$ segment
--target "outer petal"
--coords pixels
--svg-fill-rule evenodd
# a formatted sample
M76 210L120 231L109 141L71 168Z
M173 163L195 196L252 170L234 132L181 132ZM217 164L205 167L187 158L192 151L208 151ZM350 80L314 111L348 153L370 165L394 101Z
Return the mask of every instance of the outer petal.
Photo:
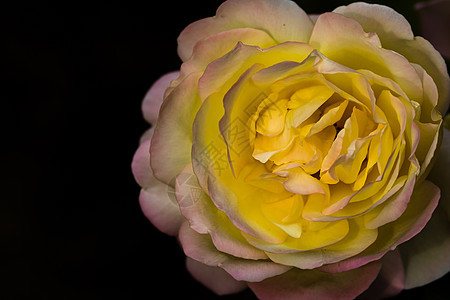
M382 267L380 272L377 278L368 289L358 298L363 299L382 299L395 296L403 290L404 286L404 278L405 278L403 266L401 258L398 250L395 250L386 254L382 260Z
M210 266L219 267L228 272L234 279L252 282L258 282L270 277L285 273L290 267L277 264L270 261L262 260L253 260L241 259L218 251L214 246L209 235L205 234L199 234L191 229L187 223L184 223L181 227L179 235L180 242L186 255L191 258Z
M182 222L185 221L179 210L178 206L168 195L168 186L159 182L158 183L146 189L141 190L139 201L141 208L144 214L151 222L151 223L161 231L172 236L176 236Z
M198 80L201 74L199 73L192 73L175 89L166 98L161 108L161 112L156 127L151 146L151 164L155 177L167 184L173 185L176 177L190 161L191 157L192 133L192 125L196 114L201 104L198 93Z
M287 41L293 41L306 42L309 38L313 25L310 19L306 13L292 1L284 0L228 0L221 5L218 9L215 17L206 18L190 24L180 35L178 39L178 53L183 61L187 60L191 55L195 44L200 40L217 33L236 28L256 28L265 31L275 40L279 43Z
M313 299L353 299L367 289L375 279L381 267L381 263L375 262L354 270L335 274L329 274L314 270L306 270L294 269L282 275L267 279L259 283L249 283L249 286L260 300L274 300L283 299L281 300L300 299L304 300Z
M403 16L391 8L383 5L374 4L370 4L362 2L356 2L346 6L340 6L333 11L355 20L362 25L363 29L367 32L376 32L384 46L384 42L392 42L403 39L412 40L414 37L410 24Z
M226 272L222 269L218 267L211 267L189 258L187 258L186 262L186 266L188 270L194 278L210 289L215 293L219 295L234 294L243 291L247 286L245 282L241 282L234 279Z
M141 144L133 157L132 168L133 173L136 180L139 184L143 188L140 193L139 200L143 213L160 231L173 236L177 235L181 222L185 220L181 214L178 206L176 202L169 198L168 190L168 186L155 178L150 167L150 158L149 149L151 141L152 130L151 129L148 135L148 139Z
M145 188L150 186L158 180L154 178L153 173L150 167L150 155L149 150L150 148L151 138L153 134L153 129L149 129L151 130L147 134L146 132L147 137L138 148L133 158L131 168L132 166L132 171L136 181L141 187Z
M159 78L151 87L146 94L142 103L142 108L144 119L148 122L155 125L158 118L160 107L163 102L165 90L169 87L171 81L179 76L179 71L175 71L166 74Z
M444 115L446 112L450 101L449 92L450 81L445 62L437 50L426 40L420 37L414 37L408 24L404 17L388 7L374 4L370 4L358 2L345 6L339 7L334 11L353 19L360 23L366 32L376 32L380 38L384 48L393 50L404 56L411 62L421 65L426 71L435 81L439 91L439 99L438 110Z

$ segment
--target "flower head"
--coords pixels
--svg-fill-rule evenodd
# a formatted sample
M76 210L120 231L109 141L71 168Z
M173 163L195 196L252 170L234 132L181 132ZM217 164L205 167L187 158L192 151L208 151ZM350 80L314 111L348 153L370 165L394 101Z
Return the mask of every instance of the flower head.
M426 40L414 36L408 23L402 16L386 6L355 3L312 18L293 2L281 0L229 0L220 6L215 17L200 20L188 26L179 37L179 54L183 61L180 71L163 76L152 88L143 104L145 118L156 125L144 137L133 162L134 175L142 188L140 200L144 212L157 227L168 234L177 235L188 258L187 266L194 277L221 295L236 292L248 286L262 299L324 298L339 294L343 298L354 298L369 289L377 289L381 297L393 296L404 288L413 287L433 280L449 271L448 262L419 279L416 266L423 271L427 257L418 258L413 253L421 242L417 238L405 243L420 232L430 219L440 197L440 189L427 179L442 139L442 116L448 108L449 79L443 59ZM437 223L447 225L449 220L439 219ZM450 249L447 242L438 252ZM169 185L175 191L171 196L167 193Z

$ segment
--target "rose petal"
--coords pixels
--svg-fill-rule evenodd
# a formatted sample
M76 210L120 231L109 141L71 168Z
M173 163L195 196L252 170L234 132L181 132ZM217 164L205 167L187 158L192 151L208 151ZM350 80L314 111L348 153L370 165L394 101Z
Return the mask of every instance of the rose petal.
M179 71L175 71L166 74L159 78L151 87L146 94L142 103L142 108L144 119L151 124L156 124L158 117L161 105L163 103L165 90L169 87L171 81L175 79L179 76L180 72Z
M177 236L181 223L186 220L181 214L177 203L169 197L169 187L165 184L158 181L146 189L142 189L139 198L139 203L144 214L151 222L151 223L161 231L172 236Z
M197 42L193 50L192 56L181 65L181 74L179 78L175 80L174 84L181 82L188 74L195 72L204 71L209 63L216 59L221 57L233 49L239 41L240 43L247 45L252 45L257 46L262 49L276 45L276 42L264 31L252 28L238 28L217 33L201 40Z
M363 221L357 218L349 221L349 233L340 241L332 245L319 249L293 253L282 253L278 254L274 253L268 253L268 256L275 262L286 265L294 266L303 269L312 269L320 267L325 264L335 263L358 254L371 245L377 239L377 230L371 230L364 228ZM323 271L327 271L326 267Z
M392 42L392 40L397 40L401 39L412 40L414 37L411 27L406 18L391 8L383 5L363 3L362 1L345 6L340 6L333 11L355 20L361 25L365 32L376 32L384 46L386 42Z
M151 138L153 134L152 128L148 134L148 138L139 146L134 156L132 162L132 166L131 164L133 174L136 181L141 187L145 188L151 185L157 180L153 175L153 173L150 167L150 148Z
M248 287L245 282L241 282L234 279L226 272L222 269L218 267L211 267L189 258L187 258L186 262L186 266L188 270L195 279L200 282L211 290L218 295L224 295L237 293L244 290Z
M380 39L384 48L394 50L407 58L411 62L421 65L426 71L435 81L439 91L439 99L438 110L444 115L447 111L450 99L449 94L450 81L445 62L439 53L430 43L421 37L413 37L410 26L405 18L390 8L385 6L358 2L345 6L339 7L333 11L356 20L360 24L366 32L376 32ZM442 34L442 24L438 22L440 29L436 32Z
M326 265L327 272L341 272L355 268L381 258L384 254L410 239L421 231L430 219L433 212L436 207L440 197L439 188L429 181L425 181L416 187L410 200L407 208L403 214L394 222L389 223L383 226L378 229L379 234L377 240L368 248L359 254L353 257L335 264Z
M240 231L232 224L227 216L221 211L216 208L210 198L206 195L198 184L196 177L192 170L192 166L188 165L177 178L176 183L176 197L182 213L189 221L191 228L199 233L205 234L208 233L210 234L215 247L220 251L237 257L249 259L266 259L267 257L264 252L257 249L248 244L242 236Z
M416 70L420 77L422 82L424 92L423 97L421 104L420 121L426 123L437 122L442 118L441 114L437 112L438 97L439 99L438 91L437 87L433 79L423 68L422 66L416 64L412 64Z
M258 282L270 277L276 276L280 274L284 273L291 268L265 260L250 260L238 258L218 251L214 246L209 235L207 234L200 234L196 232L189 227L188 223L184 223L180 228L179 239L185 253L189 257L195 260L210 266L222 268L231 275L234 279L252 282Z
M192 125L197 112L201 104L198 94L197 84L201 73L192 73L176 88L175 88L165 100L162 106L161 111L155 130L150 149L151 155L151 164L155 177L167 184L173 185L176 177L191 160L192 130Z
M261 49L256 46L249 46L239 42L234 49L223 56L210 63L206 69L199 83L199 87L201 99L204 100L211 94L219 92L224 95L229 91L231 87L235 84L243 73L255 64L268 67L284 61L288 61L301 62L306 59L313 49L310 45L304 43L294 42L287 42L265 49Z
M335 274L329 274L314 270L306 270L294 269L282 275L267 279L258 283L249 283L249 286L260 300L289 300L300 299L305 300L312 299L353 299L367 289L375 279L381 267L381 263L375 262L354 270Z
M444 60L437 50L426 40L421 37L415 37L415 39L410 41L408 40L402 40L391 47L391 49L401 54L407 58L409 62L418 64L423 67L426 71L433 79L438 89L439 99L436 109L443 115L445 115L448 109L450 101L449 93L450 91L450 79L447 70L446 64Z
M403 290L404 286L404 282L405 276L401 257L397 249L388 253L381 259L382 265L379 275L371 285L363 294L358 297L360 299L374 300L379 299L383 299L387 298L392 297L398 294Z
M318 19L311 35L310 44L330 59L353 69L368 69L382 76L394 79L404 90L407 95L412 99L417 98L423 94L422 85L417 73L410 63L402 56L395 52L382 48L379 40L376 34L369 34L365 32L359 23L351 19L335 13L324 13Z
M440 135L440 131L442 120L437 124L416 122L418 127L420 131L420 138L418 146L415 154L421 164L421 170L420 168L419 178L422 176L426 177L431 169L432 165L430 164L433 158L437 155L436 151L438 148L438 144Z
M279 0L228 0L221 5L218 9L215 17L206 18L193 23L186 27L180 35L178 39L178 54L184 62L191 56L193 48L198 41L214 34L224 31L236 28L257 28L266 32L279 43L287 41L292 41L307 42L313 25L307 14L297 5L293 1Z

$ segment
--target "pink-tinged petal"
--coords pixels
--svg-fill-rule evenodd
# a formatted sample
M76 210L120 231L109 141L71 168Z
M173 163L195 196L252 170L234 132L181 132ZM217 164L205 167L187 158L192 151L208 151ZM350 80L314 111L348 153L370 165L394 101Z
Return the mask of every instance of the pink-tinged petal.
M153 175L153 173L150 167L150 157L149 148L150 150L151 137L153 133L153 129L149 133L150 136L139 146L133 158L131 166L134 177L136 181L141 187L145 188L149 186L157 180Z
M201 104L198 92L198 83L201 73L192 73L171 92L166 98L162 106L150 148L151 157L150 158L151 164L155 177L167 184L173 185L176 177L185 167L191 160L192 132L192 126L197 112Z
M440 197L440 193L439 188L429 181L425 181L416 187L412 195L407 208L403 214L395 221L387 224L378 228L378 238L374 243L361 253L353 257L334 264L331 264L321 267L325 270L332 273L341 272L353 269L379 259L390 250L394 249L399 245L407 241L419 233L425 227L437 205Z
M442 143L438 153L435 158L435 162L433 167L428 178L440 188L441 192L441 197L439 206L443 208L446 212L450 222L450 184L449 186L450 178L450 129L442 128L443 132ZM450 120L448 115L446 119Z
M212 267L201 263L192 259L187 258L186 262L186 266L188 270L195 279L207 287L211 290L218 295L225 295L237 293L244 290L248 287L245 282L237 281L230 276L227 272L222 269L218 267Z
M206 195L199 185L190 163L176 179L175 193L181 212L188 220L191 228L199 233L205 234L210 233L214 246L220 251L238 257L248 259L268 259L263 251L259 250L248 244L241 234L241 232L234 226L226 215L215 207L208 195Z
M166 90L169 86L171 81L175 79L179 76L179 71L175 71L166 74L159 78L151 87L146 94L142 103L142 108L144 119L151 124L155 124L158 118L159 113L161 105L164 99L164 94Z
M140 145L146 141L151 139L153 135L154 131L154 127L152 127L150 128L143 133L140 138L139 143Z
M180 35L178 39L178 51L179 55L183 61L189 59L197 42L214 34L236 28L256 28L266 32L276 41L280 43L287 41L291 41L306 42L309 38L313 24L307 14L297 5L294 2L285 0L228 0L221 5L218 9L215 17L206 18L193 23L186 27Z
M441 277L450 271L450 223L444 210L438 207L433 214L433 216L425 228L416 236L399 247L400 251L405 267L405 288L409 289L427 284Z
M186 220L181 214L178 205L169 196L169 187L165 184L160 182L156 182L146 189L142 189L139 198L139 203L144 214L156 228L157 227L160 231L172 236L177 236L181 223Z
M306 270L294 269L282 275L267 279L261 282L248 284L259 299L264 300L295 300L300 299L304 300L329 299L353 299L367 289L375 279L380 270L381 266L381 262L374 262L363 267L349 271L336 274L330 274L314 270Z
M435 0L432 1L417 3L415 7L418 10L423 36L430 41L443 56L450 59L450 1L446 0Z
M341 6L335 9L333 12L338 13L355 20L361 25L365 32L376 32L383 44L403 39L408 40L412 40L414 37L411 27L407 20L400 14L391 8L383 5L374 4L370 4L362 2L358 2L345 6Z
M378 228L390 222L397 220L400 215L405 211L409 202L414 189L414 186L416 182L415 173L410 171L408 178L405 183L401 190L396 193L386 201L372 209L378 213L370 214L366 219L366 228ZM411 164L410 169L415 169Z
M169 196L169 187L155 178L150 167L150 155L149 150L153 132L153 130L149 130L148 136L139 147L133 158L132 165L133 174L139 185L143 188L140 193L139 200L141 208L144 214L152 223L156 227L161 231L169 235L176 236L182 222L185 221L175 200L171 199Z
M379 275L369 288L363 294L358 297L360 299L375 300L379 299L383 299L394 296L400 293L404 288L404 283L405 277L402 259L397 249L393 251L389 252L381 259L382 265Z
M265 260L250 260L238 258L221 252L216 249L213 244L211 238L208 234L200 234L190 228L186 221L180 228L179 239L185 253L188 257L212 267L220 267L230 274L234 279L251 282L258 282L270 277L276 276L284 273L290 269L290 267L281 265Z
M423 94L422 85L417 73L411 64L401 55L393 51L382 48L380 41L377 35L373 33L366 33L358 22L339 14L333 13L326 13L319 16L314 28L310 40L310 44L330 59L353 69L367 69L382 76L390 78L397 82L403 89L408 96L413 99L417 98Z

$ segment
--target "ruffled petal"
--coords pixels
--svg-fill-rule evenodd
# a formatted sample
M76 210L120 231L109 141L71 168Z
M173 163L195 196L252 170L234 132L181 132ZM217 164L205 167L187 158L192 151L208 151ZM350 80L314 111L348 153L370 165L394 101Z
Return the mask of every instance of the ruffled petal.
M323 267L328 272L341 272L355 268L379 259L390 250L394 249L399 245L407 241L419 233L425 226L429 220L438 203L440 196L439 188L429 181L425 181L416 187L412 195L407 208L403 214L395 221L378 228L378 238L374 243L361 253L353 257L334 264L330 264Z
M218 251L214 246L209 235L205 234L200 234L191 229L187 223L184 223L181 227L179 235L179 239L185 253L189 257L195 260L210 266L222 268L231 275L234 279L250 282L258 282L270 277L276 276L286 272L290 269L290 267L281 265L265 260L253 260L241 259Z
M308 16L298 5L291 1L283 0L228 0L221 5L218 9L215 17L206 18L193 23L186 27L180 35L178 39L178 54L184 62L191 56L193 48L198 41L214 34L224 31L237 28L257 28L266 32L276 41L280 43L287 41L293 41L306 42L309 38L313 24Z
M186 262L186 266L188 270L195 279L207 287L211 290L218 295L226 295L230 294L239 293L247 288L246 282L237 281L234 279L226 272L222 269L218 267L212 267L201 263L192 259L187 258Z
M356 70L361 69L368 69L382 76L394 79L403 88L405 92L410 98L415 99L422 95L422 85L417 73L411 64L404 57L393 51L382 48L380 41L377 35L373 33L366 33L357 21L335 13L325 13L319 17L314 27L311 37L310 44L330 59Z
M264 252L259 250L248 244L242 236L240 231L234 226L226 215L215 207L208 195L206 195L198 184L197 180L192 170L192 166L188 165L176 179L175 193L182 214L188 219L191 228L199 233L206 234L210 234L214 245L219 251L238 257L248 259L266 259L267 257Z
M403 39L412 40L414 37L410 24L403 16L391 8L383 5L374 4L370 4L362 2L356 2L346 6L341 6L335 9L333 12L338 13L355 20L361 25L365 32L376 32L384 46L386 42L392 42Z
M143 188L140 193L139 202L142 210L144 214L152 223L156 227L161 231L169 235L176 236L181 224L185 219L181 214L178 206L175 200L170 198L169 193L169 187L155 178L150 167L150 156L149 151L153 129L148 134L148 138L140 145L133 158L132 167L133 174L139 185Z
M196 114L201 104L198 93L198 81L200 77L201 73L192 73L175 89L169 95L165 100L162 106L160 115L155 130L150 149L151 155L151 164L155 177L165 183L173 186L176 176L190 163L191 157L192 133L192 126Z
M274 261L281 264L293 266L303 269L312 269L320 267L325 264L335 263L358 254L371 245L377 239L377 230L364 229L363 221L359 219L349 220L349 233L340 241L332 245L319 249L293 253L267 253L270 258ZM318 270L327 272L326 268Z
M257 46L262 49L276 45L276 42L271 38L269 34L262 30L251 28L238 28L225 31L212 35L197 42L195 46L191 57L181 65L181 74L179 78L174 81L173 85L175 85L183 80L188 75L194 72L204 71L209 63L221 57L230 51L240 42L245 45L250 45Z
M338 13L355 20L361 24L365 32L376 32L379 37L384 48L394 50L407 58L411 62L421 65L437 84L439 92L439 99L438 110L444 115L447 111L450 99L449 94L450 81L445 62L437 50L426 40L421 37L414 37L409 24L405 18L390 8L385 6L358 2L336 8L334 12ZM437 23L442 29L442 23ZM442 30L435 32L441 34Z
M380 270L381 262L374 262L363 267L349 271L336 274L330 274L314 270L306 270L294 269L282 275L267 279L258 283L249 283L249 286L260 300L292 300L300 299L304 300L327 299L353 299L367 289L375 279Z
M159 78L151 87L146 94L142 103L142 109L143 115L145 120L151 124L156 124L158 117L161 105L164 99L164 94L166 90L169 86L171 81L175 79L179 76L180 72L179 71L175 71L166 74Z

